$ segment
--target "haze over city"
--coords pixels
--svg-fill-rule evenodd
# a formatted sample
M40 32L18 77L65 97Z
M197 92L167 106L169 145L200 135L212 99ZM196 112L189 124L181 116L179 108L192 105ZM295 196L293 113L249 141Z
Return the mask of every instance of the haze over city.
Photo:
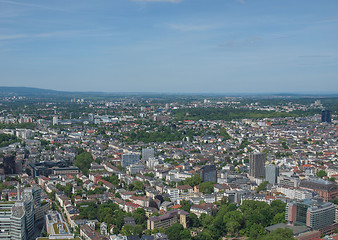
M338 70L338 31L338 1L290 1L216 0L212 1L200 0L153 0L53 1L22 1L0 0L0 73L2 86L21 86L73 91L133 92L210 93L265 93L269 92L310 93L334 93L338 88L337 74Z

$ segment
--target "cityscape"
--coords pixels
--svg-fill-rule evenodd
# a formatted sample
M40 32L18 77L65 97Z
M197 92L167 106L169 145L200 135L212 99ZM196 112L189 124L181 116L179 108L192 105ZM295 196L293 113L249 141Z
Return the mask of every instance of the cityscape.
M273 96L247 97L164 95L113 95L108 96L79 94L80 98L68 93L56 93L50 94L48 90L3 88L1 100L0 130L1 142L1 188L0 217L0 239L107 239L112 240L137 239L336 239L338 226L338 211L337 114L337 97L301 97Z
M113 0L0 0L0 240L338 240L338 0L299 0Z

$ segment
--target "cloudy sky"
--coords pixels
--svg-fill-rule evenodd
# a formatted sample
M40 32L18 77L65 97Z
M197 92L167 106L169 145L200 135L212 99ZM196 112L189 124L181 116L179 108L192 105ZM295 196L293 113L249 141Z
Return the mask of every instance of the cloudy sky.
M258 93L298 92L307 93L338 93L338 0L128 0L59 0L55 1L39 0L0 0L0 86L19 86L36 87L59 90L82 91L126 92Z

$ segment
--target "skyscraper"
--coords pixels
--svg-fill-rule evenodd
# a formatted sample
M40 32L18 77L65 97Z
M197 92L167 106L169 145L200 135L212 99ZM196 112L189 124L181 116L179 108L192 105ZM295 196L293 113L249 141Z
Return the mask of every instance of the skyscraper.
M279 174L279 167L275 165L271 164L267 165L266 164L265 171L266 181L267 181L272 184L275 185L277 182L277 178Z
M36 187L24 189L22 196L20 196L20 190L18 190L18 201L14 202L0 202L0 239L8 239L23 240L30 239L34 232L35 228L35 224L40 220L42 220L44 215L43 210L41 207L41 189Z
M249 175L255 178L265 178L265 157L264 153L254 153L249 155L249 160L250 168Z
M321 121L322 122L332 123L331 122L331 111L326 109L324 110L322 110Z

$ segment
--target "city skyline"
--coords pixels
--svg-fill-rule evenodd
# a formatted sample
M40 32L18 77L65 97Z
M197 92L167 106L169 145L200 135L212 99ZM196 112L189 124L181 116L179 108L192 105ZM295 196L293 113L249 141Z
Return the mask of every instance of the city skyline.
M274 2L241 0L217 1L210 2L199 0L124 0L95 2L91 1L61 1L57 2L0 0L0 20L2 24L0 38L0 49L2 86L21 86L68 91L127 92L209 93L278 93L282 92L295 93L336 93L338 86L336 79L338 71L337 38L338 17L336 11L338 3L334 1L326 1L324 5L319 1L278 1Z

